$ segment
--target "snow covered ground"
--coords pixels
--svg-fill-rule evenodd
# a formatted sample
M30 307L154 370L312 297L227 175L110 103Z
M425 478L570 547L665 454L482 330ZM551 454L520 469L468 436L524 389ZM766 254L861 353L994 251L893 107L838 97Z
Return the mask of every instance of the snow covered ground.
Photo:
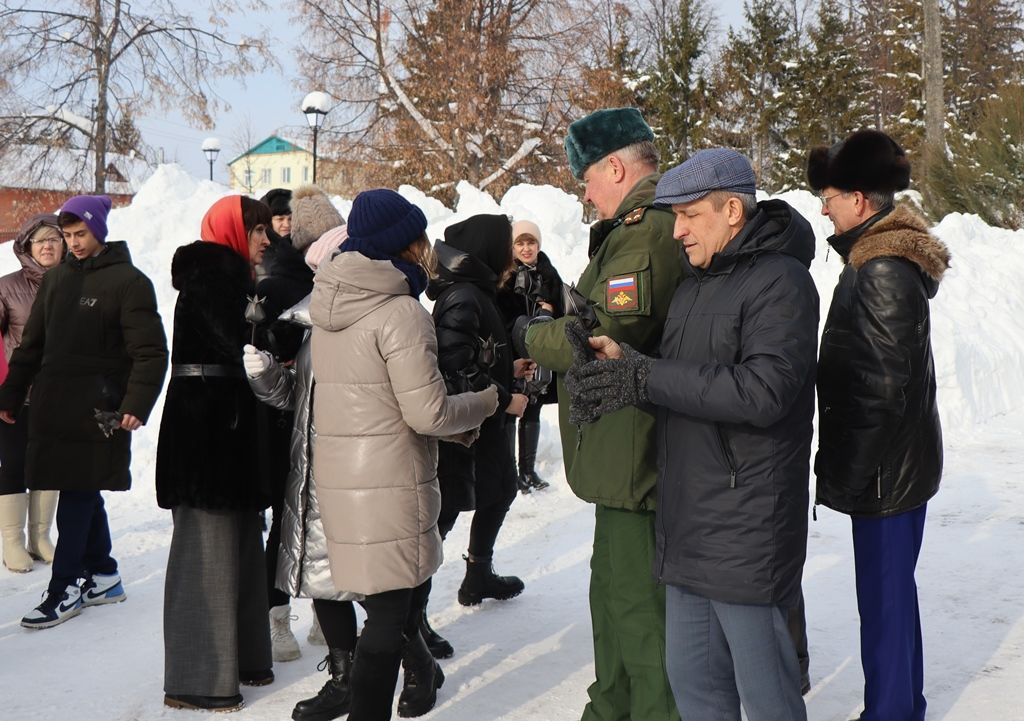
M934 343L946 444L944 488L931 504L918 576L925 636L929 720L1024 719L1024 579L1016 552L1024 546L1023 490L1015 475L1024 464L1024 301L1024 261L1019 250L1024 234L989 228L972 216L949 216L935 230L953 249L953 265L933 305ZM462 520L445 544L448 559L436 577L430 610L435 625L455 646L457 655L443 663L447 679L431 718L447 721L570 721L580 716L592 670L587 588L593 508L575 499L564 483L553 408L545 408L540 471L554 483L548 491L517 499L499 539L496 568L523 577L527 591L518 599L465 610L455 601L469 524ZM162 707L162 588L171 527L169 513L155 507L153 467L160 407L149 425L134 436L133 491L106 495L116 553L130 598L122 605L86 609L81 616L49 631L27 631L18 625L20 617L35 605L49 578L48 566L20 576L0 568L0 720L59 719L118 721L200 718ZM811 721L846 721L858 712L861 686L849 519L821 508L811 527L805 581L813 688L806 700ZM175 166L162 166L131 205L111 214L111 239L127 238L137 263L155 281L169 336L174 297L168 270L174 248L195 238L203 212L226 188L192 178ZM455 213L411 187L401 190L428 213L431 238L440 237L444 225L477 212L505 212L537 221L545 237L543 247L567 280L576 278L586 261L586 231L577 199L549 187L518 186L498 202L464 185ZM275 667L277 680L269 687L243 690L247 707L231 718L265 721L289 718L295 701L315 693L327 677L314 669L324 650L304 642L312 614L308 600L292 604L304 657ZM813 195L800 192L782 196L812 220L819 237L819 252L813 270L825 311L841 264L822 242L830 229ZM0 248L0 272L17 267L8 245Z

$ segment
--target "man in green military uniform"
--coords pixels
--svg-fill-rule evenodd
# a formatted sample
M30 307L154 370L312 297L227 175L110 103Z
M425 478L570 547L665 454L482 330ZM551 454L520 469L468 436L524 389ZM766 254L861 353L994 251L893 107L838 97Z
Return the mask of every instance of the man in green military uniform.
M589 699L582 721L660 721L679 718L665 672L665 596L652 575L657 467L654 414L630 406L579 428L569 422L569 397L561 378L573 360L563 319L532 325L525 336L530 358L558 373L560 429L567 480L577 497L597 505L590 591L596 678L588 689ZM653 206L657 181L658 152L653 143L654 134L636 108L602 109L569 125L565 146L572 172L586 184L584 200L594 206L600 219L591 227L590 260L575 288L591 302L600 324L593 334L606 335L652 354L658 347L670 302L681 275L680 245L673 239L673 215Z

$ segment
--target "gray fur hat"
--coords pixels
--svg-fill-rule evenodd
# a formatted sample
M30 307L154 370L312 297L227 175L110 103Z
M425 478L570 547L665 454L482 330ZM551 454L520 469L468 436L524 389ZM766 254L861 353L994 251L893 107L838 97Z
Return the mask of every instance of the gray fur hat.
M329 230L345 224L345 220L324 192L316 185L304 185L293 191L290 203L291 211L291 238L293 246L298 250L303 252L322 235Z

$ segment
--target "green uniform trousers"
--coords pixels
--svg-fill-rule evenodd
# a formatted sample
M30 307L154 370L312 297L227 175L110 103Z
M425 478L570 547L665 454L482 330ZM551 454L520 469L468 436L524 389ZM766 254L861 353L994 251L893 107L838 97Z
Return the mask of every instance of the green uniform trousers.
M615 509L597 505L591 572L590 594L596 678L587 691L590 699L582 715L582 721L678 721L679 717L667 677L665 665L665 591L652 577L652 566L655 549L655 513Z

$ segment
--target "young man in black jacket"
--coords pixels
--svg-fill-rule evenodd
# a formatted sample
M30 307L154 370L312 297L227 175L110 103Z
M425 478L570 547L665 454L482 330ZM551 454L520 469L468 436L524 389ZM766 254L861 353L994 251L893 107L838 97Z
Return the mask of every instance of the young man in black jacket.
M908 207L894 205L894 193L909 187L910 165L902 149L885 133L866 129L829 148L814 148L809 156L808 177L836 231L828 240L846 264L836 287L822 337L818 375L819 447L815 462L818 503L851 516L865 688L862 721L924 721L922 638L914 573L922 541L927 502L939 490L943 455L930 336L930 302L949 263L948 249L928 232L928 223Z
M37 629L55 626L78 614L86 606L124 601L125 595L112 550L108 523L101 491L130 489L130 435L146 422L162 387L167 364L167 345L151 281L133 265L125 242L106 242L106 219L112 204L107 196L76 196L65 202L58 219L70 256L44 277L24 332L22 343L11 358L10 373L0 391L0 420L12 424L31 387L31 410L25 479L32 489L61 490L57 512L58 539L53 560L51 580L41 604L22 619L23 627Z
M731 149L718 148L699 152L658 180L655 203L671 207L675 216L674 237L682 243L689 267L672 300L662 337L660 358L653 359L603 336L587 340L575 331L580 357L591 349L599 360L574 364L565 378L577 422L586 422L629 405L650 404L657 406L659 470L654 573L666 587L666 656L670 682L682 719L741 719L741 704L750 721L805 720L797 655L787 627L787 614L798 598L806 549L809 463L813 413L819 299L808 269L814 253L813 233L807 221L782 200L755 202L755 176L748 160Z

